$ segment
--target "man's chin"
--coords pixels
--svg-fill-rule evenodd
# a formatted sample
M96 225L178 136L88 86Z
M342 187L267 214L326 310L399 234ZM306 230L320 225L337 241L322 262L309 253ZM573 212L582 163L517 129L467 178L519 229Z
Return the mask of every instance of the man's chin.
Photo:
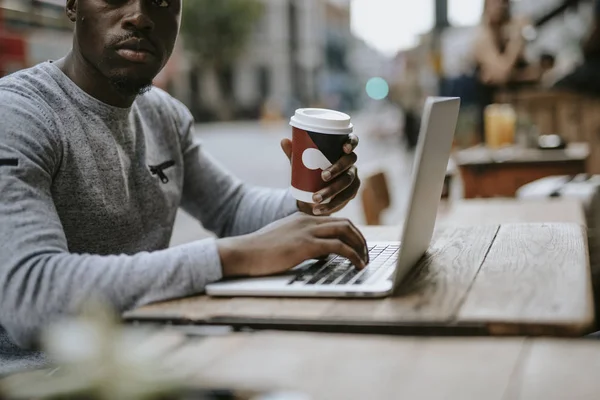
M134 96L141 95L147 92L151 89L153 80L148 78L146 79L137 77L133 78L125 76L115 76L110 79L112 84L117 90L120 93L126 96Z

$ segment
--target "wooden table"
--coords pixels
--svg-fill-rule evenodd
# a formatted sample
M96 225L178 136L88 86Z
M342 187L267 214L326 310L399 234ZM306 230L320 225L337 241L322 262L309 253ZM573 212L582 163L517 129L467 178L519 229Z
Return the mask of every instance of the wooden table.
M313 299L272 299L250 298L219 299L200 296L147 306L125 314L126 320L183 324L220 324L238 327L287 329L340 332L435 335L540 335L575 336L590 332L594 325L594 311L585 228L578 224L560 224L543 224L488 225L440 229L436 233L427 256L413 271L395 296L381 300ZM398 240L400 228L394 227L363 228L368 241Z
M495 198L491 199L475 199L443 201L440 206L436 223L438 227L475 226L487 224L528 223L573 223L587 226L585 213L580 200L564 198L555 198L540 200L523 200L511 198Z
M594 400L600 398L600 380L596 377L600 366L600 342L587 340L497 339L471 338L437 339L286 333L274 333L239 334L190 342L165 356L164 364L179 371L194 385L233 388L240 390L274 390L303 392L315 400L354 399L459 399L463 400L544 399L563 399Z
M492 150L483 146L479 146L455 152L453 158L457 165L463 182L465 198L490 197L514 197L518 189L524 185L545 177L559 175L576 175L586 172L586 163L589 156L589 146L584 143L575 143L569 145L566 150L542 150L511 147L498 150Z

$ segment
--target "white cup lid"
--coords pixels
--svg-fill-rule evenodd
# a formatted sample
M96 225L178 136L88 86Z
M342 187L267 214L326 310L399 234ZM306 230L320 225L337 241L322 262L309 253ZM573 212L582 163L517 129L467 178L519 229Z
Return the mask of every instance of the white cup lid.
M291 118L290 125L304 130L317 132L318 133L338 135L345 135L353 132L353 125L351 122L351 117L344 113L332 110L316 108L305 108L296 110L295 115Z

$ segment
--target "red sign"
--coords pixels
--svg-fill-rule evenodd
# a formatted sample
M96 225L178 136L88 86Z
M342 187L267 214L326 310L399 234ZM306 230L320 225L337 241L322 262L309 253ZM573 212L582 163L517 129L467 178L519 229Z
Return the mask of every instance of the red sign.
M0 28L0 77L26 67L26 43L23 37L4 31Z

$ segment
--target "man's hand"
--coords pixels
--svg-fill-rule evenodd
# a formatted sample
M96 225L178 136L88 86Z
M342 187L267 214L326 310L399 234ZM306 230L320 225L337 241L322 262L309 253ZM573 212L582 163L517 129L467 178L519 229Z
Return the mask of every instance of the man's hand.
M217 243L221 259L224 277L246 277L267 276L285 272L307 260L318 259L334 254L347 258L358 268L362 269L369 263L368 250L365 239L357 228L349 220L326 217L315 217L300 213L291 216L276 222L252 234L218 240Z
M299 210L307 214L314 215L330 215L344 208L350 201L356 197L361 184L357 172L355 165L358 156L353 152L358 145L359 141L357 136L350 134L348 140L344 146L344 156L334 164L322 173L322 179L330 184L326 188L316 193L313 197L314 204L306 203L298 201L298 206ZM292 141L288 139L283 139L281 143L281 146L291 163L293 148ZM321 204L328 199L332 200L327 204Z

